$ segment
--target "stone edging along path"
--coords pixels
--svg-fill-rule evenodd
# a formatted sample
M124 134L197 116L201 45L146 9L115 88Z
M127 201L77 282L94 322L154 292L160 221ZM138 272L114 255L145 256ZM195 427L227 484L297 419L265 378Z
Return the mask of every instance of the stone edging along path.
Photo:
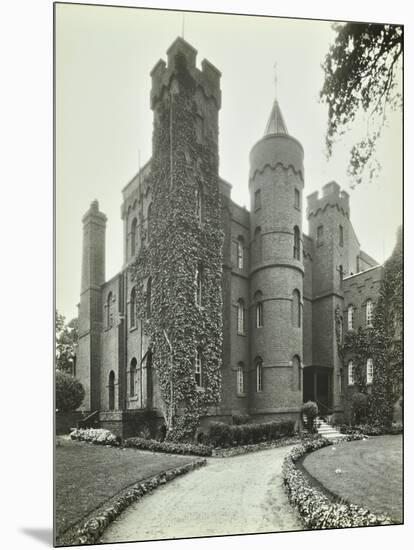
M63 546L93 544L97 542L99 538L107 527L112 522L131 504L139 500L146 494L150 493L159 486L163 485L179 476L206 465L206 459L197 459L185 465L170 469L150 477L135 484L122 491L110 499L109 504L108 502L92 512L85 518L70 528L56 540L56 546Z

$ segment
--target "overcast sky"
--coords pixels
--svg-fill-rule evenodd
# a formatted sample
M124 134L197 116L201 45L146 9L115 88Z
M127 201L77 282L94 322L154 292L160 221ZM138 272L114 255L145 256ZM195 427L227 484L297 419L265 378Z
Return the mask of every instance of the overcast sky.
M317 101L324 77L320 66L334 36L330 22L226 15L186 13L184 19L180 12L90 6L56 5L56 269L57 309L69 319L77 315L76 305L79 301L82 235L81 218L95 197L107 216L106 274L108 279L120 270L122 263L122 223L120 218L121 190L138 170L138 150L143 164L151 157L152 112L149 107L150 71L184 28L184 38L198 50L198 67L205 57L221 71L222 105L220 116L220 175L232 184L232 198L239 204L248 206L248 159L251 148L263 134L274 97L274 63L277 62L278 98L290 134L302 143L305 153L305 196L320 188L332 178L351 194L351 218L362 248L380 262L389 256L394 245L396 228L402 221L401 114L392 114L379 147L382 172L376 183L365 183L354 190L350 189L346 174L347 154L353 141L360 136L363 127L360 123L336 149L333 158L327 162L324 149L327 108Z

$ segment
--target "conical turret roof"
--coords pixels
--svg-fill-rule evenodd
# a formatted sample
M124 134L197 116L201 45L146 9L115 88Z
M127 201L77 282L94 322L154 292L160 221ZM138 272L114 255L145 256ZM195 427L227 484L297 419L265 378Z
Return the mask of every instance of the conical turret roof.
M264 135L266 136L272 134L288 134L288 130L281 111L278 101L275 98L272 108L266 127Z

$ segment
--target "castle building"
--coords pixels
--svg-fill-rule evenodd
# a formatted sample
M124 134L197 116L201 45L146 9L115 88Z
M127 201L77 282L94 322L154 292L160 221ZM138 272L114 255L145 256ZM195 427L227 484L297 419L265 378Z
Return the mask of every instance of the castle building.
M95 200L83 218L83 254L76 375L86 388L84 411L99 411L100 424L124 435L133 435L144 412L152 411L161 424L165 416L167 392L185 394L179 371L193 373L184 385L194 387L196 399L203 400L202 428L212 419L231 422L233 415L248 415L254 422L288 418L299 422L301 406L307 400L315 400L321 410L340 418L346 415L345 399L348 386L352 386L352 363L343 365L338 354L337 341L346 330L370 324L383 269L361 249L351 223L349 195L334 181L308 196L304 213L304 153L302 145L289 133L278 102L274 101L264 135L251 147L249 180L250 209L242 208L231 199L231 185L218 175L218 115L221 105L220 72L206 59L196 68L196 49L179 37L167 51L168 61L159 60L152 72L151 107L154 113L153 156L123 189L122 207L124 263L119 273L107 281L105 277L105 238L106 218ZM156 351L165 345L171 350L170 378L156 368ZM157 261L138 272L155 241L159 252ZM170 275L150 270L171 253ZM189 357L179 359L174 350L184 340ZM151 317L151 311L165 301L165 316ZM184 278L191 292L184 295L174 281ZM309 223L309 236L301 229L305 213ZM372 362L367 365L367 382L372 381Z

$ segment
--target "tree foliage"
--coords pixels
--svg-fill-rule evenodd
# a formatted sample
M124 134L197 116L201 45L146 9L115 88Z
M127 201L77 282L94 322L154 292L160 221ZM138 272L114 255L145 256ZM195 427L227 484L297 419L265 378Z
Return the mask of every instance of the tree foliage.
M70 322L66 323L65 317L56 311L55 323L56 331L56 368L63 372L72 373L73 359L75 355L75 351L78 340L77 319L72 319Z
M361 183L363 175L367 175L371 179L377 174L380 166L375 156L376 145L387 117L387 108L395 109L401 106L400 76L403 47L403 27L395 25L351 23L335 24L336 36L334 44L331 46L322 66L325 74L325 81L320 94L321 98L328 106L328 126L326 140L328 158L331 154L336 137L343 135L354 121L358 113L362 111L368 114L366 135L351 148L348 173L355 185Z
M85 391L79 380L66 373L56 370L56 408L60 411L74 411L81 405L85 396Z

